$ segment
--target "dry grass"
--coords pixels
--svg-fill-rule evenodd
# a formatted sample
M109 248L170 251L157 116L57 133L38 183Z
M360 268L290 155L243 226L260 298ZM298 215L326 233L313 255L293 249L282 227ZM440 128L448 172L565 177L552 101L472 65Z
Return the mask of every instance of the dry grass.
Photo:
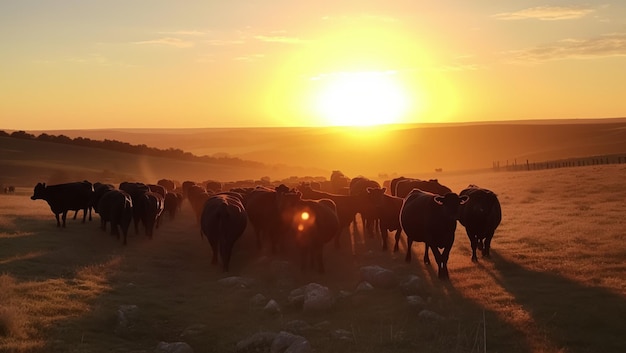
M249 289L229 289L215 282L226 275L210 265L210 247L203 241L187 204L180 219L164 223L152 241L132 234L126 247L97 228L97 223L69 222L67 229L57 229L52 215L43 201L29 201L27 192L0 197L0 352L101 352L152 351L159 341L186 341L198 352L233 352L235 343L261 330L281 330L289 320L300 319L325 328L304 332L316 351L373 352L483 352L485 331L487 352L620 352L626 343L623 333L626 314L626 217L626 166L616 165L513 173L438 174L439 181L457 191L471 183L492 189L500 196L504 219L493 240L492 259L481 259L477 265L470 261L470 248L463 227L459 226L449 265L451 281L440 282L433 267L421 264L422 243L414 245L414 263L405 265L402 253L381 252L379 241L355 233L353 251L345 236L342 249L326 248L327 274L301 273L257 253L250 229L236 246L230 275L252 277L258 281ZM400 277L416 273L423 281L422 293L428 309L447 317L443 323L433 323L417 318L418 309L409 308L401 291L377 289L370 293L357 294L339 302L331 313L306 314L285 305L288 292L302 284L318 282L334 290L354 290L359 281L358 268L367 264L377 264L395 271ZM282 315L270 316L249 306L249 298L258 292L284 305ZM117 307L130 304L139 306L139 315L133 327L121 333L115 329ZM342 328L353 333L352 343L330 339L329 331ZM202 334L181 336L186 328L203 324Z

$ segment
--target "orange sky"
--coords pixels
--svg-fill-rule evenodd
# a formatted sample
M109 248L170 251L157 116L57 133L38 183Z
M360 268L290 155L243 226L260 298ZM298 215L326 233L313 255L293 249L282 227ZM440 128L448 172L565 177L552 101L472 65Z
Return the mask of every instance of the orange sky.
M535 1L340 1L317 1L311 4L284 0L215 2L211 1L186 1L182 3L149 0L94 2L36 2L27 0L0 2L0 42L5 49L0 59L0 129L136 128L166 128L244 126L306 126L368 124L399 122L451 122L497 120L626 117L626 3L618 1L592 2L569 1L567 5L553 6Z

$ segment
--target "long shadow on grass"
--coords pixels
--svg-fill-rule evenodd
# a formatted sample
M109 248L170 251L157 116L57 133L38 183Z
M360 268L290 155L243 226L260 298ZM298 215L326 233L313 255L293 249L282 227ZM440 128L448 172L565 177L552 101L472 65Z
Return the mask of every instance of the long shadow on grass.
M495 279L509 292L514 295L518 303L531 314L537 325L545 331L548 339L556 345L564 348L569 352L623 352L626 347L626 337L623 332L626 327L626 298L602 288L594 287L568 279L553 273L530 270L499 255L496 251L491 250L496 270L501 274Z

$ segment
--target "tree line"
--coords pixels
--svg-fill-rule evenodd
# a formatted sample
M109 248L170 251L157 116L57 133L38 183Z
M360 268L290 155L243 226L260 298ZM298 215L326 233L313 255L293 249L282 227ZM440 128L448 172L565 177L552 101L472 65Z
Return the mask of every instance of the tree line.
M214 157L205 155L199 156L189 153L177 148L160 149L142 144L135 145L125 142L107 139L101 140L95 140L81 137L71 138L65 135L51 135L44 132L37 136L21 130L10 133L0 130L0 137L7 137L19 139L63 144L77 146L102 149L119 152L182 160L222 164L236 166L259 167L265 167L263 163L253 161L243 160L239 158L226 156Z

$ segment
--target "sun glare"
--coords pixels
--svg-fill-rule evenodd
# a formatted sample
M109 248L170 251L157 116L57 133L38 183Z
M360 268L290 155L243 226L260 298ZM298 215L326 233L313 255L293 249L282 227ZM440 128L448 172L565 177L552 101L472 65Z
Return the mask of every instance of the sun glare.
M315 79L322 80L321 91L317 97L315 104L315 108L320 116L330 126L368 126L397 123L401 121L408 109L409 101L406 91L396 79L394 72L346 72L329 75L324 75Z

